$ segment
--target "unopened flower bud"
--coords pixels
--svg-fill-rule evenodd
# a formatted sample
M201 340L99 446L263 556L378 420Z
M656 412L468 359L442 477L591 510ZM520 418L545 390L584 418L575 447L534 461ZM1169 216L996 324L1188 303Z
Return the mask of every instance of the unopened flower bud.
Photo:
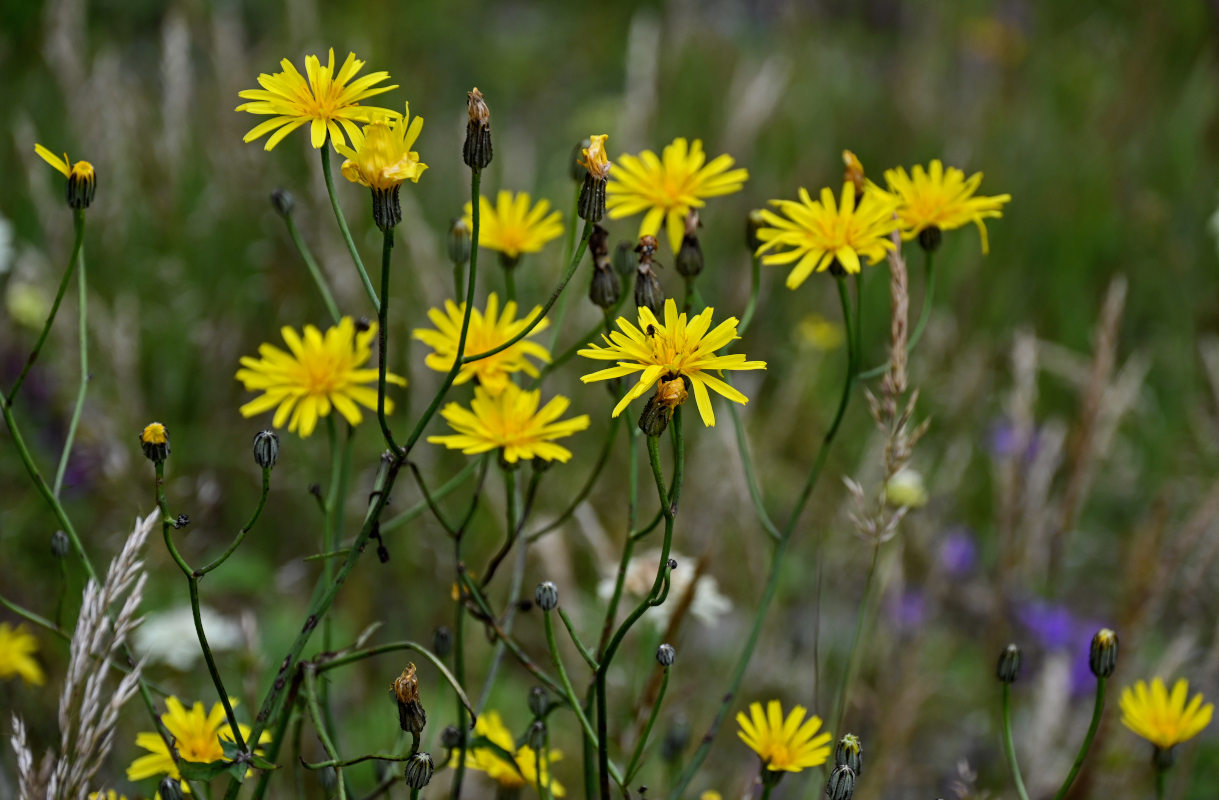
M70 542L69 538L65 532L61 530L57 530L51 537L51 552L58 558L62 558L66 556L70 548Z
M621 277L628 277L635 269L637 262L637 258L633 255L634 251L635 243L629 240L621 240L615 247L613 252L612 261L614 269Z
M158 789L158 794L161 800L183 800L183 794L179 781L173 778L167 776L161 780Z
M849 800L853 795L856 779L856 775L850 767L843 765L836 767L830 775L825 788L825 800Z
M1008 645L1002 652L998 661L996 673L999 680L1004 683L1010 684L1016 680L1020 671L1022 656L1020 648L1014 643Z
M848 733L839 740L835 749L835 766L848 766L857 778L862 774L862 749L861 742L858 736Z
M402 731L417 736L422 732L426 724L426 713L420 700L416 668L413 663L409 663L398 678L391 683L391 690L397 701L398 706L400 726Z
M635 304L637 308L647 307L656 315L662 314L665 299L664 290L650 264L640 264L637 271L634 292Z
M661 666L666 667L670 667L674 663L676 655L675 648L671 645L667 643L663 643L657 647L656 659Z
M466 264L469 260L471 255L471 232L470 227L463 217L458 217L453 220L450 228L447 243L449 261L456 265Z
M937 226L929 226L920 231L917 238L919 244L926 253L933 253L938 249L942 241L942 230Z
M492 159L492 147L490 131L490 112L481 92L476 87L467 93L469 118L466 137L463 147L463 159L466 165L472 169L480 170L488 166Z
M595 264L589 290L589 299L595 305L603 309L612 308L618 301L621 296L622 287L619 276L612 268L608 259Z
M541 752L545 747L545 742L547 730L544 722L540 720L535 720L531 725L528 734L528 741L531 748L536 752Z
M558 600L558 593L557 588L553 582L545 581L537 585L535 592L535 601L538 607L545 611L551 611L557 606Z
M277 434L271 430L263 430L255 435L253 442L253 453L256 464L263 469L272 469L277 462L279 450L279 440Z
M544 718L549 712L552 706L551 698L546 689L540 686L535 686L530 689L528 700L528 706L535 717L540 718Z
M646 436L657 437L663 434L667 427L671 414L664 404L658 401L657 396L653 395L648 400L638 420L638 427Z
M271 193L270 200L274 210L282 216L287 217L292 214L295 206L295 198L293 194L286 190L281 188L277 188Z
M448 656L452 650L453 638L451 629L446 626L442 625L436 628L433 633L432 648L434 654L440 658L444 658Z
M697 231L701 224L697 210L692 209L687 215L685 222L685 231L681 245L675 259L675 266L679 274L687 278L696 276L701 273L704 264L703 255L699 241Z
M144 455L155 464L164 462L170 453L170 445L166 426L158 422L152 422L145 426L139 437Z
M453 725L449 725L443 729L440 737L442 746L450 750L461 747L464 741L464 737L460 729Z
M422 752L417 752L410 757L407 763L404 775L406 783L411 789L418 790L427 786L432 778L434 767L432 759L429 754Z
M1092 672L1098 678L1107 678L1111 676L1115 668L1118 654L1118 636L1112 629L1103 628L1096 633L1091 641L1089 664Z
M758 234L759 229L765 226L765 222L761 210L756 209L749 212L747 216L746 223L745 241L750 253L753 254L761 244Z

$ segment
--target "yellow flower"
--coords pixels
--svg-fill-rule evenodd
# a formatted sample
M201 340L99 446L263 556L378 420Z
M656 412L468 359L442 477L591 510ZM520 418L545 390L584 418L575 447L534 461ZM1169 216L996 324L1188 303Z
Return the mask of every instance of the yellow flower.
M978 227L983 253L988 251L987 233L983 219L1002 217L1001 207L1012 199L1009 193L991 197L974 197L983 176L980 172L966 179L962 170L954 167L944 168L939 159L931 161L927 171L920 165L914 166L910 175L902 168L887 170L884 175L889 188L898 200L897 213L904 241L912 239L927 228L951 230L972 222Z
M153 422L145 426L141 433L140 439L142 443L147 444L159 445L167 443L168 439L167 430L164 424L157 422Z
M417 116L411 121L408 102L401 118L387 117L374 120L361 131L349 131L351 147L336 138L335 149L347 159L341 166L342 174L350 181L375 190L389 190L408 180L416 182L428 166L420 162L418 153L411 150L419 135L423 124L423 118Z
M14 676L19 676L26 682L39 687L45 683L44 672L33 656L38 647L37 639L28 631L23 623L13 630L8 623L0 623L0 679L7 679Z
M608 138L608 134L601 134L589 136L590 143L588 147L582 149L582 157L578 159L578 163L587 169L590 176L597 179L606 180L609 176L612 164L608 159L605 144Z
M1211 722L1214 704L1203 705L1202 693L1196 693L1186 706L1188 683L1184 678L1176 680L1170 695L1162 679L1155 677L1149 688L1145 682L1140 680L1132 687L1124 688L1120 697L1121 721L1128 729L1162 749L1168 749L1195 736Z
M800 202L785 200L770 201L786 216L780 216L769 210L760 211L766 226L758 229L758 238L762 243L757 252L764 264L795 264L786 281L787 288L796 289L814 271L824 271L836 262L846 273L859 273L861 256L874 264L896 247L888 236L899 224L893 216L895 200L878 188L869 188L857 204L855 185L847 181L843 187L841 203L837 203L830 188L822 188L819 201L813 201L805 188L799 190Z
M92 163L82 160L72 164L66 151L62 159L42 145L35 143L35 153L67 178L67 200L70 207L78 209L87 208L92 202L96 188L96 174Z
M605 347L590 343L588 348L578 351L578 355L597 360L617 361L618 365L583 376L584 383L640 373L639 380L615 406L611 416L617 417L632 400L641 396L660 379L671 381L682 375L690 380L700 415L706 427L714 426L715 420L708 393L711 389L737 403L748 403L748 398L724 381L711 375L709 371L766 369L765 361L747 361L743 354L713 355L716 351L737 338L737 319L731 316L710 331L713 308L706 308L690 320L685 313L678 314L674 300L670 298L665 301L663 323L646 307L638 307L638 329L622 316L616 321L620 330L602 336Z
M93 792L88 795L89 800L127 800L126 796L119 794L113 789L109 789L101 792Z
M510 191L502 190L498 193L495 206L484 196L479 196L480 230L479 245L501 253L511 260L518 259L522 254L538 252L549 242L561 235L563 231L560 212L556 210L548 214L550 202L542 198L530 209L531 196L524 192L513 195ZM472 228L472 203L466 202L464 209L464 222Z
M549 775L549 766L562 758L562 752L552 749L539 761L538 754L528 744L516 749L512 735L504 725L498 711L488 710L478 717L473 734L487 739L515 756L515 767L498 752L492 749L475 747L465 754L465 764L467 768L484 772L499 785L505 788L536 787L539 782L539 766L541 786L549 788L557 798L565 796L565 788Z
M742 711L735 716L740 728L738 735L749 747L757 753L768 771L796 772L825 763L830 753L831 734L827 732L818 733L823 722L815 715L805 721L806 709L797 705L785 719L779 701L770 700L764 714L761 703L751 703L749 718Z
M356 122L369 122L383 115L396 117L398 113L382 108L357 105L359 101L394 89L397 85L375 87L377 83L390 78L386 71L375 72L353 80L365 63L350 53L336 75L333 48L330 48L328 65L323 67L316 55L305 56L306 76L302 75L288 59L280 60L283 71L272 75L260 74L258 81L262 88L238 92L240 97L252 101L239 105L235 110L274 117L257 125L244 136L243 141L250 142L274 130L264 148L272 150L287 134L309 122L312 147L316 149L323 147L328 135L336 144L344 139L343 131L354 141L359 134Z
M814 312L804 316L798 323L798 331L801 342L816 350L827 351L836 349L844 344L845 332L841 323L830 320Z
M344 317L339 324L322 333L312 325L305 326L303 337L290 327L284 326L280 331L291 352L265 343L259 347L260 358L241 357L242 368L235 374L248 391L263 391L263 395L243 405L239 411L246 418L277 408L272 425L281 428L286 420L290 430L305 438L313 433L319 418L327 416L333 407L353 426L362 420L359 404L374 410L377 406L377 368L360 368L371 359L371 344L376 334L375 323L359 333L350 317ZM389 373L387 382L402 386L407 385L404 378ZM386 413L392 412L392 403L386 398Z
M707 163L701 140L695 139L691 144L684 138L678 138L664 148L661 158L648 149L637 155L623 155L618 158L612 181L607 186L607 208L610 218L617 219L647 211L639 228L639 236L657 235L664 220L673 252L678 252L684 232L684 221L690 209L704 207L706 198L739 192L749 173L744 168L731 169L735 159L725 153Z
M469 410L454 402L447 404L441 413L458 434L428 437L428 441L472 455L502 448L504 459L510 464L522 459L538 458L567 462L573 454L565 448L553 443L554 439L565 437L589 427L589 417L585 415L562 421L557 420L569 408L569 400L562 396L553 397L539 412L540 391L525 391L509 380L495 396L480 386L475 388L475 395Z
M719 792L711 790L703 792L700 796L700 800L722 800L722 797Z
M202 702L196 702L190 710L186 709L178 698L171 695L166 700L166 713L161 716L161 721L172 737L180 758L187 761L209 763L226 758L220 740L235 741L223 707L220 703L215 703L209 712L205 712ZM136 781L165 774L176 780L181 780L181 775L161 735L154 731L137 733L136 745L151 752L135 759L127 770L127 780ZM251 729L243 724L239 724L243 740L248 739ZM270 740L270 735L264 731L258 742L264 743ZM182 782L182 790L189 792L189 786Z
M540 373L529 360L530 356L548 364L551 355L543 345L528 341L527 337L502 351L484 359L462 365L454 383L461 384L475 378L491 394L498 394L508 382L508 373L522 371L534 378ZM502 345L526 328L531 320L542 312L539 305L525 318L516 320L517 303L509 301L500 313L498 296L492 292L488 298L485 312L472 309L464 355L474 355ZM434 352L426 357L425 364L434 371L447 372L452 366L457 351L465 304L458 305L450 300L446 302L444 310L432 308L427 315L437 329L415 329L412 335L432 348ZM548 327L548 320L544 319L530 333L530 337Z

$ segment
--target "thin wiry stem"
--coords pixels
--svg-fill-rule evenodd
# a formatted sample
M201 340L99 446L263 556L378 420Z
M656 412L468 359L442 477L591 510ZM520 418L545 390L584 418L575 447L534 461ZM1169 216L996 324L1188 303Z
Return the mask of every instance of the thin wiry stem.
M1021 800L1029 800L1018 764L1015 751L1011 728L1010 699L1010 683L1003 681L1002 690L1002 722L1005 756L1012 774L1017 793Z
M333 323L337 325L340 321L341 317L338 307L318 264L300 234L293 217L290 213L281 215L284 221L291 239L307 268L321 296Z
M335 191L330 162L330 142L329 137L319 150L323 174L327 191L340 231L359 274L366 292L375 310L379 313L381 304L351 235Z
M77 279L79 292L78 299L80 380L77 394L53 485L53 493L58 497L60 493L82 411L90 378L88 355L87 303L86 266L83 247L76 250L78 260ZM84 221L83 210L77 210L76 223L78 230L83 228Z
M1071 769L1055 796L1053 800L1063 800L1081 769L1100 723L1104 707L1106 678L1098 675L1093 714L1087 732Z

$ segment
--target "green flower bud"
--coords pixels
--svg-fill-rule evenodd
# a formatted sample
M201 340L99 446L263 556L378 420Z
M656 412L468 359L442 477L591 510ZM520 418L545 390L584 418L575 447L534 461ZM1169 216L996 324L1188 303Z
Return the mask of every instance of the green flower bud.
M1118 654L1118 638L1115 632L1107 628L1103 628L1095 634L1091 642L1089 664L1094 675L1099 678L1107 678L1111 676L1115 668Z
M271 469L276 465L279 451L279 440L277 434L271 430L263 430L255 435L253 442L253 453L256 464L263 469Z
M656 659L661 666L665 667L669 667L674 663L676 655L674 647L667 643L663 643L657 647Z
M1010 684L1017 679L1021 667L1022 655L1020 648L1013 643L1008 645L1002 652L998 661L996 673L999 680L1004 683Z
M835 767L826 784L824 797L828 800L849 800L853 795L856 779L856 775L850 767L843 765Z
M417 752L410 757L407 763L404 775L406 783L411 789L418 790L428 786L434 771L434 765L429 753Z
M858 736L848 733L838 741L835 751L835 766L848 766L857 778L862 774L862 749L861 742Z
M558 600L558 593L557 588L553 582L547 581L539 583L535 590L535 603L544 611L551 611L557 606Z

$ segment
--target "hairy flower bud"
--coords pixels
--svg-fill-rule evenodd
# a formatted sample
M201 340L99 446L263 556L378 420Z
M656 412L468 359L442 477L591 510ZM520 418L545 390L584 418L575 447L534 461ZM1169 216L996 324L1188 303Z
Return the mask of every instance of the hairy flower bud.
M253 440L253 453L256 464L263 469L271 469L276 465L279 451L279 438L273 430L263 430L256 434Z
M453 220L450 228L447 242L448 256L451 263L458 265L467 263L470 259L472 246L470 226L463 217L458 217Z
M404 775L406 783L411 789L418 790L427 786L432 778L434 767L433 761L429 754L421 752L417 752L411 756L406 765Z
M461 747L464 741L464 737L462 731L452 724L443 729L440 737L442 746L450 750Z
M549 694L543 686L535 686L530 689L528 700L528 707L535 717L540 718L544 718L549 712L552 706L552 700Z
M70 548L70 542L69 538L65 532L61 530L57 530L51 537L51 553L58 558L62 558L66 556Z
M490 112L481 92L475 87L467 93L469 118L466 136L463 147L463 159L466 165L472 169L480 170L489 165L492 159L492 147L490 131Z
M528 741L531 748L540 753L544 749L547 731L546 724L540 720L535 720L531 725L528 734Z
M674 663L676 655L675 648L671 645L667 643L663 643L658 646L656 653L656 659L661 666L665 667L669 667Z
M179 781L173 778L167 776L161 780L158 789L158 793L161 800L183 800L183 794Z
M1118 655L1118 635L1112 630L1104 627L1094 635L1091 643L1089 663L1092 673L1098 678L1107 678L1111 676L1115 668Z
M856 779L856 775L849 766L840 765L833 770L826 784L825 795L826 800L849 800L853 795Z
M535 601L538 607L545 611L551 611L557 606L558 600L558 593L557 588L553 582L545 581L537 585L535 592Z
M857 778L861 775L863 758L861 742L858 736L848 733L839 740L835 749L835 766L848 766Z
M675 258L675 266L679 274L688 278L696 276L701 273L704 264L702 252L698 237L697 230L701 225L697 210L693 209L687 214L685 221L685 230L682 242Z
M295 206L295 196L290 192L281 188L276 188L269 197L274 210L282 216L287 217L292 214Z
M433 633L432 648L434 654L440 658L446 658L452 650L453 638L451 629L446 626L442 625L436 628Z
M629 240L622 240L615 246L612 257L612 261L614 269L621 277L625 278L631 275L634 271L637 263L637 258L633 255L634 251L635 243Z
M1008 645L999 656L996 673L998 678L1001 682L1009 684L1015 681L1018 677L1021 665L1022 655L1020 648L1014 643Z

